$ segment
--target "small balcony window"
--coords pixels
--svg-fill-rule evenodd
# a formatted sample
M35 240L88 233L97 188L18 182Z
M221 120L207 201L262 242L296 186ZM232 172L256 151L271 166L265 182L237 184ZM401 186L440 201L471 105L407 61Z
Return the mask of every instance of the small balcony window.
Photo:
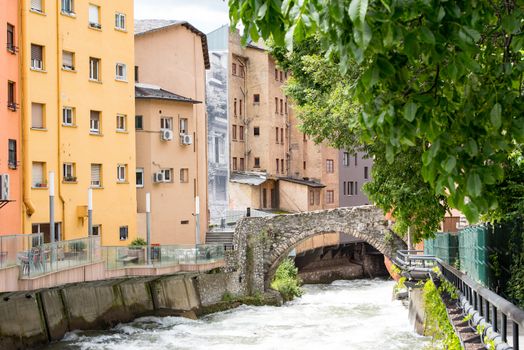
M44 50L43 46L34 44L31 44L31 68L37 70L43 70L44 68L44 63L43 58L44 54Z
M89 26L92 28L100 29L102 28L100 22L100 7L96 5L90 4L89 7Z
M115 28L121 30L126 30L126 15L121 13L116 13L115 16Z
M116 80L125 81L127 80L127 69L126 65L121 63L117 63L116 66L116 76L115 78Z
M61 3L61 12L69 15L73 15L74 13L74 0L62 0Z
M74 53L69 51L63 51L62 54L62 68L65 70L73 71L75 70L74 59Z

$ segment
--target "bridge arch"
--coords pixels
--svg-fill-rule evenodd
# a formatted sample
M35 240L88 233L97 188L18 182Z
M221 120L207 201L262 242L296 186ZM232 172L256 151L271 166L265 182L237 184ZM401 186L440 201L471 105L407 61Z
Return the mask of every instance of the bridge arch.
M234 237L234 244L237 252L236 267L244 278L248 292L262 291L267 289L276 269L281 262L297 244L310 238L319 235L332 232L337 232L347 234L370 244L388 258L393 258L397 250L406 248L405 242L396 235L391 232L388 222L379 208L372 206L358 206L360 207L342 208L262 218L246 218L241 220L237 226Z

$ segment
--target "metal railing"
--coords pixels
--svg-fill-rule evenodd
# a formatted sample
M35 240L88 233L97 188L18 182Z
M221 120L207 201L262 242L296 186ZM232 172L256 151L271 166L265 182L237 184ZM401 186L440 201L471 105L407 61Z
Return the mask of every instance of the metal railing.
M17 258L20 270L20 274L21 278L32 278L47 274L101 261L100 237L88 237L81 239L62 241L37 245L33 246L29 249L22 251L17 254Z
M18 252L30 249L43 243L43 233L37 233L33 234L0 235L0 269L16 266L18 261Z
M484 319L487 324L491 327L493 332L500 334L501 341L508 344L512 344L512 350L519 350L519 338L524 337L524 311L485 287L476 282L466 274L437 259L438 265L444 277L457 288L469 305L463 305L471 308L478 313L479 317Z
M147 247L143 246L127 247L102 247L102 255L107 270L112 270L133 267L168 267L185 264L205 264L219 261L224 259L224 246L220 244L207 244L203 245L177 245L151 246L151 265L147 265Z
M425 255L424 251L418 250L398 250L396 255L395 262L401 269L410 271L427 272L429 273L436 265L436 257L432 255Z

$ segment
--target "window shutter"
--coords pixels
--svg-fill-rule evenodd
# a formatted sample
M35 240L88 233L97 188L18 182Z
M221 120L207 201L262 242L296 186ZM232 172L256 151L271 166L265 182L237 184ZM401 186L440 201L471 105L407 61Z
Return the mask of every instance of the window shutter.
M43 128L43 105L38 103L32 103L32 127L35 128Z
M33 187L37 186L35 185L43 183L43 168L42 163L38 163L34 162L32 168L32 173Z
M100 164L92 164L91 167L91 181L92 185L98 185L101 183L100 180Z
M89 22L99 24L99 10L98 6L92 5L90 5L89 10Z
M72 67L73 67L73 55L72 53L67 51L63 51L63 66Z
M31 47L31 59L34 60L42 61L42 46L32 44Z
M40 0L31 0L31 9L38 10L38 11L42 11L42 1Z

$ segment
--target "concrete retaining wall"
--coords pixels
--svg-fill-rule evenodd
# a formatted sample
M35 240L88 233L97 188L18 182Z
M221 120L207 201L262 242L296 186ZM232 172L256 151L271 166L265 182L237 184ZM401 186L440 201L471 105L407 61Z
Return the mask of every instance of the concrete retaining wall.
M104 329L112 327L119 323L126 322L145 315L195 315L204 306L209 306L220 302L225 291L240 296L238 273L202 274L183 274L158 277L114 279L110 280L75 284L55 288L29 292L6 293L0 294L0 350L29 349L40 347L52 341L59 340L70 330Z

